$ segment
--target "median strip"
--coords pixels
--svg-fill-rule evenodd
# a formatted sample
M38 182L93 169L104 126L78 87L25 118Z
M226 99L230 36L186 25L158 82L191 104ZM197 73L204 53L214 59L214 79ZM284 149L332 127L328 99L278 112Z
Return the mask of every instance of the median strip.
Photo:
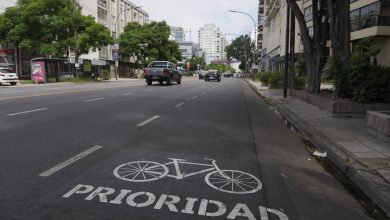
M8 116L15 116L23 114L31 113L41 111L47 110L49 108L40 108L42 109L37 109L25 111L21 112L8 114Z
M83 158L97 150L101 149L103 147L97 145L93 147L71 158L61 163L46 171L38 175L42 177L47 177L70 165L71 164Z
M147 120L143 122L138 124L137 127L142 127L151 122L159 118L161 116L157 115L155 116L151 117L153 118L147 119Z

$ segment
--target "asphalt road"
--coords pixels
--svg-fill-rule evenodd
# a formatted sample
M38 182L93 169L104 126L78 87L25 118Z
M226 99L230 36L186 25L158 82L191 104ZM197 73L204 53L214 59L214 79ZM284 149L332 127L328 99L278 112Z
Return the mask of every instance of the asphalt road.
M142 81L117 82L73 85L52 85L21 87L0 87L0 219L143 219L147 220L220 219L369 219L364 210L352 196L306 152L305 147L300 141L249 87L245 81L240 79L224 79L220 82L206 82L188 78L180 85L148 86Z

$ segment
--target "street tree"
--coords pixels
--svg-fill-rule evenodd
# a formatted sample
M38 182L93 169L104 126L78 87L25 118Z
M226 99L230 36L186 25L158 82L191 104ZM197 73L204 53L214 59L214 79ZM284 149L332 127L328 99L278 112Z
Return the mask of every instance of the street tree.
M0 39L6 43L14 43L17 48L34 50L37 53L44 55L59 57L69 57L69 49L70 47L77 57L80 55L96 49L113 42L108 29L101 25L96 23L92 16L85 16L81 14L81 8L74 8L71 0L19 0L15 6L7 8L4 13L0 15Z
M308 83L307 90L316 93L320 92L321 76L321 71L324 65L323 60L328 39L330 38L332 44L332 48L335 58L339 60L342 65L339 65L338 69L339 79L341 79L341 76L347 74L348 62L350 55L349 47L350 43L349 19L349 1L325 0L312 0L313 32L313 36L310 35L305 18L302 11L298 5L297 0L286 0L295 16L299 24L300 34L304 49L305 62L306 64L308 75ZM341 80L336 80L340 83L336 83L336 88L340 87Z
M239 37L238 37L232 41L232 43L228 46L226 48L227 57L230 59L235 59L241 62L240 66L238 67L242 70L246 70L248 67L244 64L252 57L251 51L254 51L255 46L251 41L250 37L247 35L243 35ZM250 61L248 65L252 65Z
M190 64L190 70L193 71L197 71L198 69L198 65L200 69L205 69L206 65L205 58L203 57L195 56L190 59L186 61L186 63L189 62Z
M181 55L178 44L174 41L169 40L170 28L165 21L161 22L151 22L151 23L142 25L138 23L134 22L130 23L124 28L124 32L120 36L119 42L120 44L120 52L123 57L127 58L134 57L136 61L141 62L142 65L146 65L150 62L157 60L163 60L172 62L176 63L177 61L181 59Z

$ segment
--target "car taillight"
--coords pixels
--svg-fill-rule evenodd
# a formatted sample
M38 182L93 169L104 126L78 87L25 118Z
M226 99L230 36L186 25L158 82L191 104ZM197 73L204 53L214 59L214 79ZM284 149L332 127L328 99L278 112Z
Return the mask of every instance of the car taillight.
M164 75L169 75L169 69L164 69L163 74Z
M143 75L144 79L145 78L147 73L147 71L144 67L143 72L144 70Z

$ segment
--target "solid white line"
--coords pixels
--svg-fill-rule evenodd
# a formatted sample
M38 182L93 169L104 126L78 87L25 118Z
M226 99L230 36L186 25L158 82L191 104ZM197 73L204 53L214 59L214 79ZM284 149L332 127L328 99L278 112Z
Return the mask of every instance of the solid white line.
M85 100L85 102L89 102L101 100L105 99L103 98L97 98L95 99Z
M178 104L174 107L177 108L178 108L184 105L184 103L183 102Z
M70 165L71 164L85 157L93 152L103 147L97 145L67 160L61 163L46 171L38 175L42 177L47 177Z
M141 127L153 121L154 120L158 119L160 116L158 115L154 116L152 118L148 119L145 121L137 125L137 127Z
M47 110L49 108L43 108L39 109L32 110L21 112L16 113L8 114L8 116L14 116L24 114L35 112Z
M133 95L135 93L124 93L126 94L122 94L122 96Z

